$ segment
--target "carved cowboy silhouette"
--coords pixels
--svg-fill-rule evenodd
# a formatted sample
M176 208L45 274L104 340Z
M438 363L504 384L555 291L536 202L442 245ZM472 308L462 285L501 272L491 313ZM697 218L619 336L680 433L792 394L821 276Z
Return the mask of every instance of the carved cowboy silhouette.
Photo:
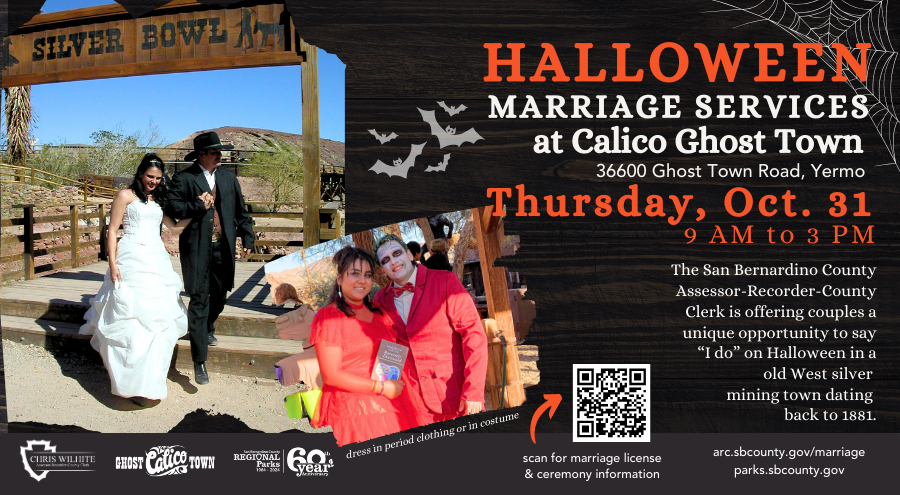
M233 27L240 27L240 32L237 44L233 47L238 48L244 43L245 34L247 38L247 44L246 48L253 48L254 44L253 41L251 15L255 15L256 13L255 9L249 9L241 8L241 21Z
M8 68L19 63L19 60L10 53L11 38L8 38L3 41L2 52L2 56L4 63L4 67ZM282 37L283 39L283 32Z

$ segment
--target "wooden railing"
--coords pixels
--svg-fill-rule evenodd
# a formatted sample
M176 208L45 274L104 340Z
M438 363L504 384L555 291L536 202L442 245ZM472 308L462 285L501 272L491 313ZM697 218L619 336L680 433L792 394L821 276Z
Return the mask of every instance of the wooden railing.
M251 218L278 218L295 220L301 224L303 217L303 211L270 211L275 205L289 207L303 206L301 203L265 202L252 201L246 203ZM340 235L342 224L337 203L329 203L320 209L320 241L337 239ZM256 252L243 258L244 261L269 261L279 256L277 255L259 253L261 247L265 246L288 247L303 247L302 238L298 235L294 240L269 240L259 239L255 241ZM293 233L300 234L304 231L302 226L262 226L255 222L254 233Z
M53 187L74 186L82 190L83 202L88 202L88 196L111 199L118 193L118 189L101 185L94 184L86 180L76 180L65 177L31 166L21 166L6 164L0 164L0 183L11 184L18 184L43 185Z
M23 226L23 234L0 236L0 247L19 245L15 252L0 257L0 263L10 263L22 259L23 270L7 270L0 278L3 282L23 277L31 281L35 276L48 271L76 267L84 264L107 259L107 219L110 203L87 202L83 203L42 204L22 204L10 206L14 210L21 210L21 216L0 219L0 228ZM329 203L320 209L320 234L322 241L339 238L342 224L337 204ZM260 211L260 208L271 207L275 205L298 206L298 203L246 202L251 218L278 218L302 220L303 211ZM256 253L243 257L242 261L268 261L279 256L271 254L262 254L258 252L262 246L301 247L304 243L298 234L294 240L269 240L259 239L255 241ZM303 233L303 226L267 226L255 225L254 230L258 233ZM66 251L70 253L69 259L35 266L35 258ZM69 229L47 232L35 232L35 225L69 221ZM37 249L34 241L55 239L69 236L69 244ZM36 211L60 207L69 207L69 214L35 216ZM83 248L99 246L99 252L82 257L78 254ZM80 235L99 231L99 239L81 242ZM79 220L98 219L96 226L80 227Z
M23 235L0 236L0 245L4 246L21 244L21 248L14 253L0 257L0 263L8 263L23 260L23 271L7 271L2 274L2 282L23 277L27 280L31 280L38 274L48 271L74 267L107 258L105 238L107 229L107 217L108 203L66 203L40 205L30 204L14 205L10 208L23 210L22 216L0 219L0 227L23 226ZM38 257L67 251L71 252L69 259L36 266L34 260ZM69 229L49 232L35 232L34 226L48 223L70 221ZM35 248L35 241L60 238L69 236L69 244L38 249ZM34 216L36 210L68 206L69 214ZM100 232L99 241L80 242L81 234ZM99 242L99 252L83 257L79 256L80 249L97 246ZM98 218L98 225L81 228L79 220Z

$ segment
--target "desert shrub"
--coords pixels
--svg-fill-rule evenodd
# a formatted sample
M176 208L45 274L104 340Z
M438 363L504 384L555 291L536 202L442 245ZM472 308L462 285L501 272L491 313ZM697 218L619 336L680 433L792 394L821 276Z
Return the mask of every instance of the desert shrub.
M269 187L269 193L266 201L276 202L271 211L276 211L281 207L279 203L292 202L299 202L302 198L303 183L302 162L302 147L282 140L272 141L268 140L266 153L257 153L256 159L265 162L241 166L242 174L264 180Z
M90 134L94 144L87 153L91 173L108 176L121 177L130 177L133 173L146 151L153 151L164 146L158 129L151 121L147 129L127 134L119 128L113 131L100 130Z
M89 161L85 153L79 153L77 149L67 148L61 145L48 144L43 146L29 161L30 165L54 174L73 179L75 179L82 174L91 173L91 170Z
M62 143L45 145L29 160L29 164L52 173L75 180L82 174L92 174L117 177L131 177L144 154L162 148L163 144L158 128L151 121L146 129L127 134L118 127L114 130L98 130L91 134L92 145L88 147L73 147Z

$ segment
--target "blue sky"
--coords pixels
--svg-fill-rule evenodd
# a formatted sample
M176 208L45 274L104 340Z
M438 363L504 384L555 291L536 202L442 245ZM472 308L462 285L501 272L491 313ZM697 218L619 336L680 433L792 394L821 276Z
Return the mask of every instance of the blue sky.
M302 134L301 77L300 65L293 66L207 71L47 84L32 86L32 103L37 119L34 134L40 144L91 144L90 134L99 130L121 131L128 134L147 130L151 121L158 129L166 145L198 131L223 126L235 126L267 129L297 134ZM344 142L344 65L339 58L319 49L319 76L320 138ZM44 13L114 3L108 0L48 0L43 7Z

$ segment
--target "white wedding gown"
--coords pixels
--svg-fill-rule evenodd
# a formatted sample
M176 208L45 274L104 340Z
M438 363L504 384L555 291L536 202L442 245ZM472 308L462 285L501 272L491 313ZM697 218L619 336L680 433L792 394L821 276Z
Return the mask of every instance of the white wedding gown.
M116 263L123 281L114 284L107 269L103 284L84 317L87 322L80 329L81 334L92 335L91 344L101 355L110 377L112 393L122 397L144 397L150 399L164 399L167 395L166 379L177 340L187 333L188 324L185 307L180 296L182 281L172 267L171 260L159 235L163 212L155 202L135 200L126 206L123 221L125 233L117 244Z

